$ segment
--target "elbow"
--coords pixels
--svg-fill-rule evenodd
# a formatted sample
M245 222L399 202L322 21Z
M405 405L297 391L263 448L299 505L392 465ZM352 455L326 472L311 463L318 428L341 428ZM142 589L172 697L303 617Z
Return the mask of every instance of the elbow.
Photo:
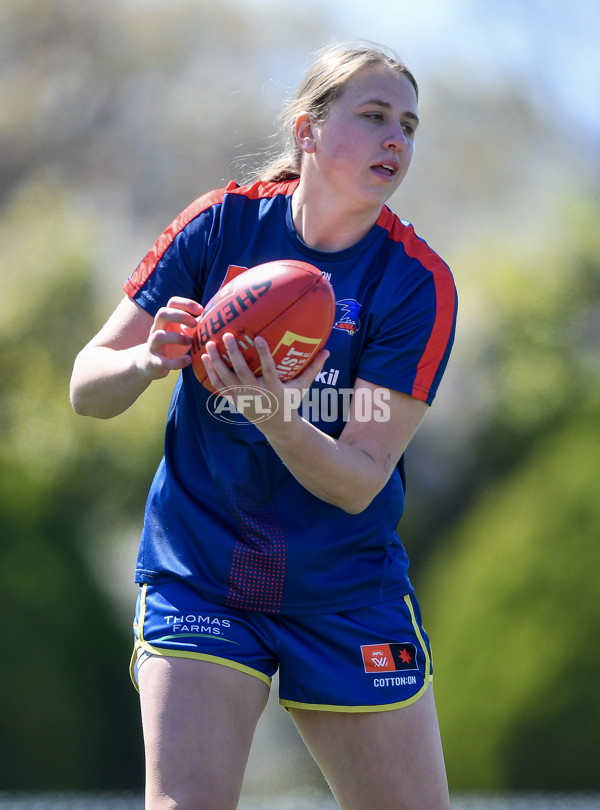
M349 504L340 505L344 512L351 515L357 515L361 513L366 510L372 501L371 499L367 502L357 502L355 501Z
M95 416L86 410L85 407L80 406L71 400L71 405L73 410L76 415L81 416Z
M339 507L345 512L350 515L357 515L364 511L369 504L360 506L353 504L351 505L343 506Z
M69 395L71 406L74 412L79 415L86 415L85 410L85 406L77 390L73 384L71 384Z
M98 397L97 388L78 367L78 360L76 360L70 381L69 388L69 396L71 407L76 414L82 416L96 418L107 418L113 415L112 413L105 414L103 411L103 401L102 397Z
M86 400L89 399L85 395L86 386L85 381L79 373L79 367L80 355L78 355L75 361L69 385L69 397L72 408L77 415L87 416L91 414L88 412L89 404Z
M354 486L346 487L344 492L340 492L334 503L345 512L352 515L357 515L368 509L384 487L389 479L388 474L384 477L380 476L375 476L367 481L359 482L355 482Z
M345 512L351 515L357 515L365 511L371 504L379 490L377 492L369 493L362 492L344 496L335 504Z
M74 372L70 380L69 397L71 405L75 413L79 415L86 416L90 415L88 408L89 408L89 404L86 400L85 391L85 386L78 384L79 383Z
M339 509L348 514L353 515L359 514L367 509L373 499L343 492L328 492L313 490L311 493L326 503Z
M70 402L73 410L77 415L84 416L91 416L93 415L86 406L85 399L82 397L75 391L71 388L70 395Z
M69 394L71 406L77 415L88 417L103 418L109 418L100 412L97 406L89 396L86 396L85 387L79 387L72 382L70 388Z
M73 410L77 415L87 417L99 419L109 419L116 415L112 412L104 412L93 403L86 401L85 397L82 397L71 393L70 400Z

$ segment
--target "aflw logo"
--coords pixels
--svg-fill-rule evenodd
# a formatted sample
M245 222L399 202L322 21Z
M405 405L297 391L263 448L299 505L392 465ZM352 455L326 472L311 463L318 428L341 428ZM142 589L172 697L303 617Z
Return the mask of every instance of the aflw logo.
M390 643L379 645L367 645L361 646L364 668L367 673L387 671L402 671L418 669L416 645L407 641L406 643Z

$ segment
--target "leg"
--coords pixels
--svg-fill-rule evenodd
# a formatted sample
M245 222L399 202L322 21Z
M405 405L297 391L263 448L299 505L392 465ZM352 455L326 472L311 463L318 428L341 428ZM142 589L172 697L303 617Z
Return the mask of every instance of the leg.
M198 660L152 656L139 668L139 683L146 758L146 810L233 810L237 805L254 730L268 699L268 686L258 679L229 667Z
M364 713L325 712L291 708L291 714L304 740L328 782L342 810L450 810L450 804L442 750L432 688L430 686L423 696L415 703L404 708L384 712Z

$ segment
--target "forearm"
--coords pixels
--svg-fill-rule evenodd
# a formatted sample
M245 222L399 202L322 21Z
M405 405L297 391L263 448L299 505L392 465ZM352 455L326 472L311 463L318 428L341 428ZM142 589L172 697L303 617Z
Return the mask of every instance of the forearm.
M119 350L98 346L88 346L82 350L75 360L70 389L70 396L72 405L77 414L103 419L111 418L122 413L130 407L150 384L151 379L144 375L138 366L137 359L139 347L135 346L130 348Z
M72 405L77 413L98 418L110 418L118 415L130 407L153 380L164 378L172 371L179 371L191 362L189 351L197 318L203 308L193 300L174 297L152 317L126 296L100 331L77 356L72 374L70 392Z
M242 405L241 411L250 421L254 421L294 477L315 496L350 513L362 512L384 486L419 425L427 409L427 404L403 393L382 389L387 396L378 398L387 405L372 419L358 418L354 406L358 390L375 401L378 386L357 378L347 421L338 439L333 438L302 417L298 411L286 408L286 391L297 393L308 390L327 358L328 352L324 351L295 379L284 385L280 380L266 341L258 336L255 341L261 364L262 376L257 378L249 368L232 334L225 334L223 342L231 360L232 369L225 363L213 341L207 342L207 353L202 355L211 384L218 390L233 392L238 386L243 391L260 387L276 400L279 405L268 420L258 419L259 414L244 396L238 399L230 392L234 404Z
M285 424L285 429L270 433L267 427L264 431L270 444L294 477L313 495L350 513L357 513L363 511L383 486L389 477L391 463L387 458L379 463L360 447L329 436L294 412L291 420Z

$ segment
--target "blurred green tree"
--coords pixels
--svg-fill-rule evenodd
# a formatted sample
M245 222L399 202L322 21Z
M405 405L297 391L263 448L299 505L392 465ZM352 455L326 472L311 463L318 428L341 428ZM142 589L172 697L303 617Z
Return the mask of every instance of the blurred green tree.
M99 422L75 416L68 401L68 383L75 354L102 324L119 297L119 283L161 229L192 198L222 181L224 170L243 143L253 151L260 139L271 88L262 86L262 104L254 102L264 61L271 57L261 45L291 24L290 15L278 20L266 9L244 14L236 4L180 1L141 8L137 3L6 1L0 10L3 71L0 83L0 338L3 346L0 355L0 532L4 557L0 572L3 611L11 644L1 675L0 788L77 789L139 787L142 783L142 745L137 696L126 675L132 641L118 604L123 602L123 583L131 581L131 612L135 596L132 559L125 561L122 546L139 534L147 489L160 455L172 380L155 385L120 419ZM304 50L300 10L293 45L285 50Z
M600 702L596 676L600 669L598 592L600 505L597 488L600 475L600 420L599 399L588 414L579 410L536 447L519 471L489 489L462 524L454 530L428 572L421 595L433 641L436 676L436 694L452 790L600 790L596 755L600 744Z
M125 673L131 642L105 586L117 575L123 538L138 533L149 480L160 454L170 382L156 384L120 419L99 422L74 416L66 398L73 355L99 327L116 301L119 277L131 269L129 258L195 195L219 183L240 148L258 151L270 102L279 107L281 75L326 28L315 9L276 16L268 6L241 15L241 5L183 0L162 4L44 2L7 0L0 10L4 67L0 88L0 340L0 436L0 530L4 555L0 583L11 644L0 677L3 699L0 733L1 788L107 788L137 786L143 781L137 699ZM402 190L402 210L429 234L445 234L462 297L458 341L446 381L457 398L443 394L439 429L421 431L410 454L423 481L408 471L414 532L423 551L416 569L436 656L437 690L453 787L595 787L590 758L599 716L592 680L597 661L582 642L598 630L592 604L598 519L594 487L597 475L599 318L597 203L564 196L571 179L594 188L593 165L584 179L580 167L589 156L572 125L568 146L550 100L550 120L532 108L523 71L502 90L480 92L453 67L441 93L430 86L423 95L424 123L417 162ZM563 71L564 59L548 59L546 37L537 37L544 61ZM552 191L560 190L563 206L551 219ZM481 242L473 234L499 231L501 236ZM564 752L568 742L580 760Z
M557 219L551 247L536 258L512 257L500 249L486 279L480 281L489 331L496 339L479 347L488 362L477 364L477 374L484 374L491 393L487 424L476 445L478 475L471 480L461 518L439 543L421 579L421 598L434 649L438 706L452 788L507 790L600 790L596 753L600 744L600 702L598 690L600 614L596 608L600 565L598 481L600 477L600 336L598 329L600 306L600 275L596 204L588 200L571 204L570 212Z
M3 553L0 580L7 647L5 665L0 672L2 703L0 778L1 788L88 788L139 787L143 780L137 699L126 673L131 647L129 633L87 565L85 543L101 543L135 515L139 521L152 467L160 457L164 409L156 400L168 396L169 385L158 386L146 401L143 413L136 410L100 433L98 423L75 416L68 403L68 383L74 355L96 329L100 318L92 268L94 229L57 186L40 181L22 187L0 221L0 297L2 301L0 371L3 382L0 392L0 531Z

